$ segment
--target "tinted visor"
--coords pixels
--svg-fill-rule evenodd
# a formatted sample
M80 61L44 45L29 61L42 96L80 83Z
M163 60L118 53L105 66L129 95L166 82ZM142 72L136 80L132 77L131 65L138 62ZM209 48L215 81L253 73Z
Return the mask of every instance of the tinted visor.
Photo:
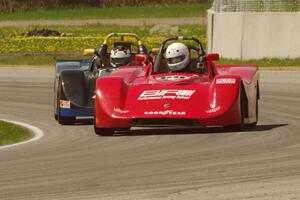
M127 51L129 49L124 46L117 46L113 49L118 49L120 51Z
M172 58L168 58L167 60L169 64L175 64L181 62L185 59L185 55L183 55L176 57Z
M129 58L111 58L112 63L119 65L125 65L129 63Z

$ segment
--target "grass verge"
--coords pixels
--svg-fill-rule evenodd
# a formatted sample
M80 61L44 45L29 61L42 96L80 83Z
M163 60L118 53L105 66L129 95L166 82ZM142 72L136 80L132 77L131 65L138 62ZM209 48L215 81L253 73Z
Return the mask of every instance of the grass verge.
M82 26L43 26L23 27L0 29L0 65L54 65L56 60L73 59L79 59L83 58L81 54L84 48L98 48L107 34L113 32L133 32L141 36L146 46L150 49L154 47L159 47L163 39L174 34L170 32L164 31L168 33L157 33L153 34L151 30L154 26L138 26L134 27L107 25L86 25ZM262 67L287 66L295 67L300 66L300 58L292 59L266 59L252 60L248 60L244 61L231 59L221 59L219 63L222 64L256 64ZM72 33L75 37L50 38L46 37L18 37L17 35L31 31L36 28L40 29L44 28L66 33ZM202 25L181 25L179 26L172 26L168 28L172 28L177 27L179 32L177 35L194 35L202 41L205 46L206 42L206 26ZM16 57L19 59L11 59Z
M140 26L104 25L97 24L95 25L91 25L69 26L39 26L17 27L9 27L0 29L0 37L12 37L21 35L22 33L26 33L35 29L46 29L55 30L64 33L71 33L75 37L86 37L91 36L89 37L105 36L110 33L115 32L133 32L142 37L157 36L161 35L162 36L174 35L175 34L205 36L207 28L205 25L192 25L156 26L155 27L150 25ZM160 30L156 30L160 28L166 33L161 33ZM177 32L175 33L171 32L174 28Z
M7 65L24 65L39 66L41 65L54 66L56 60L68 60L89 59L92 57L85 57L80 54L76 53L68 53L70 54L42 55L36 55L32 54L22 55L0 56L0 65L4 66ZM225 64L223 65L230 64L255 64L261 67L299 67L300 69L300 58L292 59L278 59L274 58L272 59L268 59L264 58L266 59L248 60L244 61L238 60L226 59L222 59L217 63L220 64ZM12 59L12 57L18 57L18 59Z
M70 19L117 19L140 18L169 18L192 17L198 17L206 15L206 10L210 8L211 4L198 3L200 4L168 4L152 5L136 7L124 7L102 8L89 8L67 9L41 10L36 10L23 12L5 13L0 14L0 20L13 20L17 21L19 20L23 21L30 20L57 20L61 19L65 20Z
M5 122L0 120L0 146L2 145L6 145L15 143L29 139L32 135L32 134L29 130L25 128L11 123Z
M227 64L255 64L259 66L260 67L299 67L300 65L300 58L291 59L287 58L288 59L269 58L263 58L265 59L261 59L243 60L245 61L234 59L222 59L217 63L226 65Z
M98 37L59 37L61 38L49 37L6 37L0 38L0 53L4 54L7 53L20 53L25 52L34 54L35 53L47 53L60 54L60 52L74 52L79 53L83 52L83 49L89 48L93 48L97 49L103 43L105 36L100 36ZM154 37L147 37L142 39L143 42L148 49L159 47L162 42L165 38L161 36L156 36ZM206 43L206 39L203 35L203 37L198 37L202 42L205 47Z
M86 48L98 48L103 41L106 35L112 32L134 32L140 36L148 48L159 47L160 44L165 37L173 35L194 35L200 38L205 45L206 41L206 26L202 25L197 25L163 26L158 27L156 26L142 26L130 27L126 26L100 25L86 25L82 26L45 26L6 28L0 30L0 53L7 53L28 52L32 54L41 52L46 53L56 53L61 54L58 52L81 52ZM65 33L71 33L73 37L24 37L18 36L24 33L26 33L34 29L41 29L44 28L54 30ZM173 33L174 29L177 33Z

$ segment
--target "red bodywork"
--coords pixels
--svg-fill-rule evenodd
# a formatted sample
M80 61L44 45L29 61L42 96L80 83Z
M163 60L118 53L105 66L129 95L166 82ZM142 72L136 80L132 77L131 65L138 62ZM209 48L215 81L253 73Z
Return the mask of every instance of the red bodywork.
M247 107L244 123L248 124L257 122L256 112L257 112L256 106L259 95L258 85L259 81L258 67L255 65L245 65L241 66L231 65L215 65L214 61L218 59L218 54L208 54L205 58L207 62L208 72L204 74L186 73L172 73L154 74L152 63L145 66L125 66L112 72L110 76L97 79L96 87L95 112L95 127L100 128L111 128L115 129L124 128L129 128L143 122L158 123L164 120L174 121L174 124L181 120L186 120L192 122L196 125L205 126L223 126L241 124L241 110L240 101L242 89L246 97Z

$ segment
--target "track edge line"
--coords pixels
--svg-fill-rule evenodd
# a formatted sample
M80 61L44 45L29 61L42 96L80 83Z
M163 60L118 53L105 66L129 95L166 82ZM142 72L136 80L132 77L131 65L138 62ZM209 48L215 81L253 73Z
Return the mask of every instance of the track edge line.
M15 124L26 128L32 131L33 135L30 139L20 142L13 144L6 145L2 146L0 146L0 150L3 149L14 147L25 144L36 141L40 139L44 136L44 132L39 128L26 123L15 121L3 119L0 119L1 120L6 122Z

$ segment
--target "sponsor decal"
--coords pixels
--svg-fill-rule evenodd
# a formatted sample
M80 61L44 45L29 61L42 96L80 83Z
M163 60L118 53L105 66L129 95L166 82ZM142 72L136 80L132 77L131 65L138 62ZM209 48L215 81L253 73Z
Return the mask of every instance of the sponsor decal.
M122 114L126 114L130 111L126 110L122 110L119 108L115 108L113 109L115 113L116 112Z
M69 109L71 108L71 102L69 101L64 100L60 100L60 108L64 108Z
M167 110L165 111L147 111L143 114L148 115L160 115L164 116L169 115L175 116L175 115L179 116L183 116L187 114L186 113L185 111L179 111Z
M169 99L190 99L192 96L196 91L194 90L179 90L175 89L173 90L145 90L138 98L138 100L152 100Z
M185 80L191 78L188 76L177 75L173 75L171 76L165 76L156 78L159 80L170 81L182 80Z
M236 83L236 79L232 78L221 78L223 79L218 79L216 80L216 84L235 84Z
M211 109L206 111L206 113L210 114L213 113L214 113L220 110L220 106L219 106L215 108L213 108Z

